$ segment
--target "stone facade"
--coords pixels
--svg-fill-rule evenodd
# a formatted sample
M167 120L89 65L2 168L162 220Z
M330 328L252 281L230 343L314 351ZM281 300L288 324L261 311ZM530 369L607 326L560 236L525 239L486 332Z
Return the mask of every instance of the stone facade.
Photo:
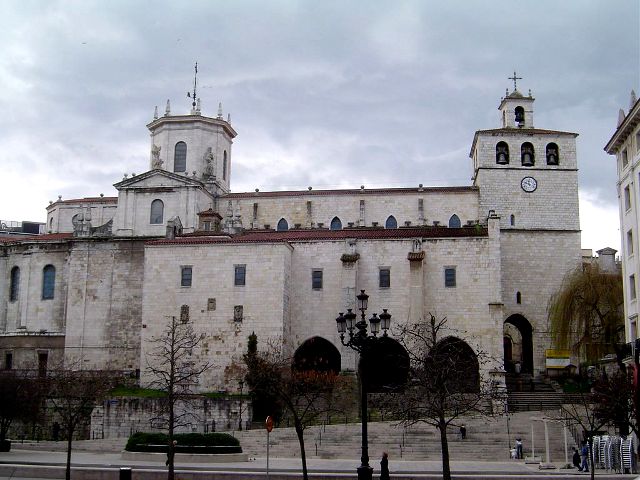
M550 295L560 286L564 274L580 263L580 242L575 137L573 133L533 128L533 98L514 92L501 100L501 128L476 132L471 148L472 186L342 190L230 193L231 145L236 133L226 119L200 116L199 111L184 116L166 115L149 123L152 143L150 170L115 183L119 198L60 200L47 207L49 234L25 239L0 240L0 347L7 355L27 334L52 333L50 346L70 364L138 372L143 386L151 382L147 367L151 339L160 335L171 317L179 317L204 335L200 347L192 352L194 361L205 360L215 365L199 381L200 390L238 390L238 370L250 333L256 332L261 349L275 342L292 355L317 336L336 347L343 370L356 369L356 354L341 345L335 322L337 314L355 306L355 294L364 289L370 296L369 313L388 309L394 324L425 319L430 313L448 319L452 334L497 360L484 368L499 378L503 369L521 361L532 375L545 371L545 350L550 347L546 309ZM55 266L55 296L42 300L44 266ZM186 143L186 172L175 172L176 144ZM508 145L508 163L498 159L499 142ZM521 155L525 142L534 159ZM510 118L520 106L525 112ZM548 156L552 145L557 156Z

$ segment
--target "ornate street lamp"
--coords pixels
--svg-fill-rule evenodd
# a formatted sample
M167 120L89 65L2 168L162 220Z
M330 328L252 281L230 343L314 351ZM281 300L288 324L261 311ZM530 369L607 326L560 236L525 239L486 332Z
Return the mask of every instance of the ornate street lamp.
M368 445L368 432L367 425L368 415L366 383L364 378L362 360L370 349L381 339L377 337L379 330L383 329L383 337L386 337L390 325L391 315L384 308L382 314L378 315L374 313L369 320L371 335L367 334L367 324L365 313L367 309L369 296L362 289L360 294L356 296L361 314L361 319L355 324L356 315L350 308L345 315L342 311L336 319L337 329L342 344L360 353L360 362L359 366L361 383L362 440L361 465L357 468L358 480L372 480L373 469L369 466ZM345 332L349 337L345 342Z

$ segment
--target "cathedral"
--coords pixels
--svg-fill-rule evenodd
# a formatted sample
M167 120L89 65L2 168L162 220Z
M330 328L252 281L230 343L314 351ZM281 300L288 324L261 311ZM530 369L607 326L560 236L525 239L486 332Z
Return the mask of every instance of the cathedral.
M475 131L469 153L472 184L446 187L412 186L396 188L232 192L233 144L238 134L220 107L215 117L202 114L199 98L187 114L173 114L168 100L163 115L156 110L150 124L149 171L125 177L114 184L118 197L60 198L46 207L46 234L0 238L0 362L7 370L37 366L42 371L63 363L89 369L117 369L138 376L142 385L148 383L147 361L152 337L159 336L173 316L204 334L193 361L206 360L215 365L199 380L202 391L237 390L233 366L247 349L247 337L255 331L261 349L276 341L292 356L306 352L323 358L338 370L355 370L357 355L341 343L335 320L339 313L356 308L356 295L363 289L369 296L368 316L387 310L393 324L422 321L430 314L447 318L450 334L497 359L490 372L499 377L507 372L537 375L546 371L546 350L552 347L548 330L547 307L550 296L560 287L565 273L578 265L581 259L576 146L576 133L534 127L534 98L515 89L499 100L496 128Z

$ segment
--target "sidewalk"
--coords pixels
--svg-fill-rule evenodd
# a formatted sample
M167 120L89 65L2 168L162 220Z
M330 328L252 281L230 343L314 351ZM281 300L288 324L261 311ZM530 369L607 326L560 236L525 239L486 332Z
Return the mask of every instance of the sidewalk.
M105 480L118 478L120 467L132 467L134 480L160 479L167 474L163 459L157 462L130 460L123 460L120 453L79 452L72 453L73 479ZM62 451L22 450L16 444L12 452L0 453L0 478L64 478L64 467L66 460L66 453ZM454 478L513 478L524 477L531 480L537 478L552 477L556 479L581 477L588 478L588 474L572 470L539 470L537 465L525 464L521 461L488 462L452 461L451 468ZM175 464L179 479L194 479L266 478L266 458L259 457L246 462L211 464L207 463ZM354 459L324 459L312 458L308 460L308 469L314 480L328 478L333 480L355 478L359 452L354 452ZM441 461L403 461L390 458L390 468L393 480L425 478L441 478ZM300 477L301 463L299 458L270 458L270 480ZM635 478L637 475L624 475L596 470L596 474L600 480L604 480L609 477L618 479ZM371 459L370 463L374 470L374 479L378 475L379 459Z

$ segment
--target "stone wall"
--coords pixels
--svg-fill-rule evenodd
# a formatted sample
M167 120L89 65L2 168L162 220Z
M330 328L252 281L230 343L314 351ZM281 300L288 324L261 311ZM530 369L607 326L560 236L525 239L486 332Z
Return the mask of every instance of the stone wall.
M69 293L66 303L66 327L65 361L71 364L81 363L84 368L103 368L129 370L140 369L139 363L144 257L143 242L139 240L109 241L84 240L74 242L69 255L68 268Z
M23 244L6 247L7 256L5 260L4 291L6 302L4 306L4 319L0 322L6 332L64 332L65 324L65 302L67 289L66 272L67 268L68 246L66 242L62 243L55 242ZM43 268L48 265L52 265L55 269L55 276L53 298L49 299L43 299ZM20 271L17 298L13 301L9 300L10 277L13 267L18 267Z
M579 232L525 231L506 230L502 232L501 243L502 269L502 286L504 302L504 321L515 313L524 316L533 327L534 373L545 373L545 350L552 347L552 338L549 329L547 309L551 296L559 290L566 273L576 268L580 262L580 236ZM517 292L521 292L521 303L517 304Z
M383 227L388 217L392 215L396 218L398 226L404 226L407 221L413 226L431 224L435 221L447 226L450 218L455 213L464 226L468 221L476 222L478 218L478 192L471 188L463 188L449 189L407 189L401 192L390 189L378 193L364 190L360 194L357 190L349 194L332 192L298 192L294 195L288 195L272 192L267 195L255 194L234 194L222 198L223 203L228 199L238 204L245 228L264 228L267 224L274 230L282 217L287 221L289 228L294 228L297 223L304 228L318 227L321 223L326 229L330 226L332 219L337 216L345 228L351 223L355 226L372 226L374 222ZM254 208L257 215L254 221Z
M136 432L166 432L166 426L163 425L161 399L119 397L113 399L105 400L102 405L94 408L91 418L90 438L118 438L127 437ZM238 430L241 417L244 430L250 423L252 412L250 400L246 398L234 397L215 399L204 397L197 397L187 404L179 403L175 410L181 414L188 412L181 423L176 429L176 433L209 433L217 431L229 431Z
M206 335L198 349L193 352L194 362L210 361L215 366L201 376L201 390L209 391L237 387L237 374L229 367L242 361L242 355L246 352L248 336L254 331L258 337L260 349L266 349L269 342L280 343L287 339L285 328L289 318L285 289L292 247L284 243L266 244L252 244L233 243L222 245L148 245L145 252L144 295L141 336L142 385L147 384L152 380L145 368L152 338L162 335L172 316L180 317L182 305L188 307L189 319L195 331ZM234 270L236 265L243 265L247 268L245 286L234 286ZM192 281L189 287L181 287L181 270L182 266L192 266ZM236 312L241 308L241 316Z

